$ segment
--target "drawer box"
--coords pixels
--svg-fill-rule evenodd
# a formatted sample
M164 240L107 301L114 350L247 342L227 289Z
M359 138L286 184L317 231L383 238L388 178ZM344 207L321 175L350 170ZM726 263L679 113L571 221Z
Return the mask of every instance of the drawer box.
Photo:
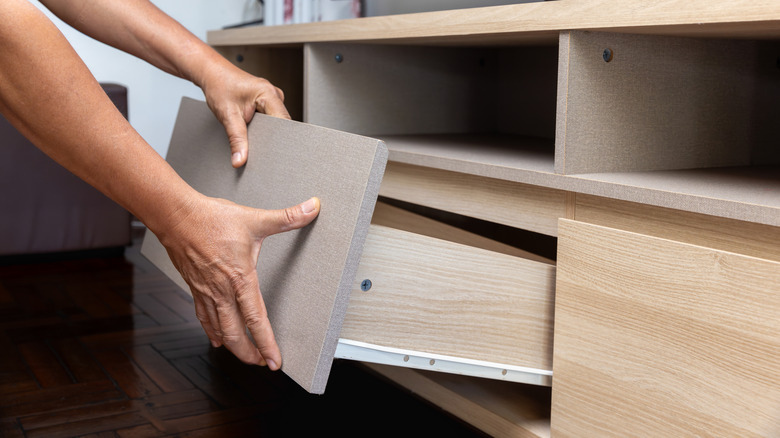
M383 351L395 352L395 359L382 362L395 365L434 369L440 359L472 365L480 365L493 372L484 374L455 367L446 371L547 385L552 367L552 343L555 267L549 260L379 202L376 209L364 248L341 333L341 342L352 341L381 347ZM424 359L421 366L409 357Z

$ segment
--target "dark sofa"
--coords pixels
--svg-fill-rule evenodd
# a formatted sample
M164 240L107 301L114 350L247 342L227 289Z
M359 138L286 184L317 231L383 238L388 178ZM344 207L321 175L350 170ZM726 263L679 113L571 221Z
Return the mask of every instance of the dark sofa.
M4 118L0 115L0 256L6 257L20 255L45 254L116 248L123 248L131 241L131 216L127 211L56 163L29 142ZM102 84L104 89L121 112L127 117L127 88L116 84Z

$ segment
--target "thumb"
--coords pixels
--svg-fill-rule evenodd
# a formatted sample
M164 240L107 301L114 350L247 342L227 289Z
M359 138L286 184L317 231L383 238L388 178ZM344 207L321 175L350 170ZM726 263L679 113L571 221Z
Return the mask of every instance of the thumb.
M316 218L320 211L320 200L314 197L301 204L278 210L266 210L262 212L261 229L262 234L266 236L292 230L301 228L309 224Z
M234 168L242 167L247 161L248 150L247 129L247 122L237 113L231 113L226 115L222 122L225 128L226 133L229 140L231 152L231 163Z

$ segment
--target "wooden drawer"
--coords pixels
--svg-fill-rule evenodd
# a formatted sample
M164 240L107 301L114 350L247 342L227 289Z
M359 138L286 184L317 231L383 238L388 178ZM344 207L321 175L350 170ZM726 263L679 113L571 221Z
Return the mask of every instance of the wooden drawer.
M559 244L557 280L552 431L554 436L778 436L780 428L780 262L580 222L561 220L559 226Z
M462 373L549 386L552 366L552 343L555 267L552 261L379 202L367 238L341 333L341 343L355 342L393 353L381 363ZM486 373L466 371L462 368L444 369L442 362L460 364Z

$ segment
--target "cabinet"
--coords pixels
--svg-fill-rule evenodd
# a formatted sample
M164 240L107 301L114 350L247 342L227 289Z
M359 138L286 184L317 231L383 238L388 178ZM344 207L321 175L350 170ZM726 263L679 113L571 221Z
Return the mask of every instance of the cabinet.
M381 138L391 151L380 193L382 201L369 234L344 326L342 356L366 360L365 348L376 349L371 367L493 435L542 436L644 435L771 436L780 433L780 354L780 290L780 110L780 9L774 1L658 2L587 0L560 1L286 26L223 30L209 33L209 43L237 65L282 87L292 116L305 122ZM371 291L360 285L371 278Z

